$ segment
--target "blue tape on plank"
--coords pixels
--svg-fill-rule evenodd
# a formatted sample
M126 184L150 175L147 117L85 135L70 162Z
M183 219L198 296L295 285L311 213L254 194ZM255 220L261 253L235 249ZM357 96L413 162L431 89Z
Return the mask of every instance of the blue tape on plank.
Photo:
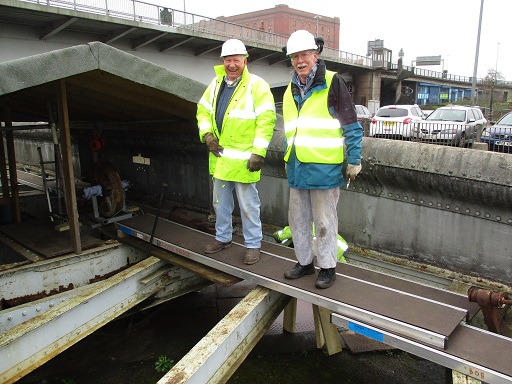
M129 235L133 235L133 231L130 229L126 227L119 225L118 227L121 232L123 232Z
M384 334L380 332L376 331L373 330L361 325L353 323L354 322L349 322L348 326L349 330L353 331L364 336L371 338L380 342L384 342Z

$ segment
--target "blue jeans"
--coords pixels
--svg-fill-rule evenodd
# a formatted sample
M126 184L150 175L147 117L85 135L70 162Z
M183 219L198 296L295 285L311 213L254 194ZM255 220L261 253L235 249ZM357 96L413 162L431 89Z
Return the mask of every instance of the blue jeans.
M258 192L256 187L256 183L243 183L220 180L213 178L213 205L216 215L216 240L223 242L228 242L232 240L233 229L232 220L232 215L234 208L234 198L233 191L235 191L239 204L243 230L243 234L246 248L260 248L262 239L262 227L260 217L260 201Z

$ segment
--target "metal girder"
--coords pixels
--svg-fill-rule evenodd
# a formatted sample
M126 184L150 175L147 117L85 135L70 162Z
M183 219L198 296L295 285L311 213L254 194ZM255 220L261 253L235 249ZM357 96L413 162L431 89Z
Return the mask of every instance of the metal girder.
M173 40L169 43L162 44L161 47L160 52L165 52L172 49L179 47L179 46L195 39L195 37L191 37L187 38L178 40Z
M226 382L244 360L248 354L271 325L290 300L289 296L259 286L254 289L234 308L197 344L165 375L159 380L157 384L173 384L184 383L191 384L222 383Z
M209 44L211 45L199 47L195 49L195 56L200 56L218 49L222 47L222 44Z
M90 283L92 279L97 279L123 269L144 259L148 255L141 251L128 250L125 245L115 242L104 247L86 251L79 255L74 254L56 257L46 260L40 260L31 264L23 265L0 272L0 297L7 301L15 300L19 301L26 296L30 296L34 299L34 295L39 294L45 296L54 290L71 285L75 288L85 286ZM2 312L0 312L0 332L3 325Z
M172 266L161 260L152 256L105 280L66 293L60 297L55 297L50 301L27 304L27 308L35 305L48 306L47 310L22 323L16 325L0 335L0 382L7 384L16 381L118 316L160 291L162 296L175 297L204 287L204 280L191 272ZM23 307L17 310L23 311Z
M161 33L157 33L149 35L144 38L137 41L132 47L132 49L138 49L143 47L167 35L169 33L167 32L159 32Z
M445 351L430 347L367 324L336 313L332 313L331 318L331 322L336 325L397 348L464 374L468 376L485 382L491 384L508 384L512 383L512 377L508 376L484 366L479 365L456 356L452 355L449 350ZM470 338L474 328L464 324L459 325L463 331L467 331ZM496 340L504 341L503 337L489 333L489 337L496 337ZM485 332L479 329L477 332Z
M58 23L56 23L50 27L48 27L46 32L41 38L41 40L45 40L55 35L72 24L79 20L77 17L70 17Z
M110 33L104 39L100 40L106 44L111 44L115 41L129 34L138 29L135 27L129 27Z

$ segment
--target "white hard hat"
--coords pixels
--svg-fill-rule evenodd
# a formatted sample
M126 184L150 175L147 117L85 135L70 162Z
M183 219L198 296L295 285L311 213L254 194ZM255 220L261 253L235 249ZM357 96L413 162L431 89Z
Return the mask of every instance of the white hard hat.
M221 54L220 56L223 57L234 55L247 55L247 51L245 46L243 42L237 39L229 39L223 44Z
M292 33L287 42L286 49L286 54L290 55L294 53L309 50L317 50L317 45L315 41L315 37L309 32L305 30L299 30Z

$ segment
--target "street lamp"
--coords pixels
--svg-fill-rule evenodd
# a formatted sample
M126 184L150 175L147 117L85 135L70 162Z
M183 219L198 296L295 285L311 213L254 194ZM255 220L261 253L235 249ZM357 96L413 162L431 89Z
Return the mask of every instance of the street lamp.
M497 76L498 60L499 48L500 44L498 41L497 46L497 53L496 58L495 73L495 77Z
M477 41L475 55L474 68L472 81L471 96L471 104L475 106L476 90L476 80L478 65L479 48L480 42L481 27L483 10L484 0L481 0L480 11L479 22L478 26Z
M494 86L496 82L497 84L497 77L498 59L499 47L500 43L498 43L497 48L496 60L495 71L494 75L491 82L491 86L490 105L490 111L489 115L491 122L493 119L493 102Z
M314 18L316 19L316 35L318 38L319 32L318 34L319 20L321 17L320 15L316 15Z

